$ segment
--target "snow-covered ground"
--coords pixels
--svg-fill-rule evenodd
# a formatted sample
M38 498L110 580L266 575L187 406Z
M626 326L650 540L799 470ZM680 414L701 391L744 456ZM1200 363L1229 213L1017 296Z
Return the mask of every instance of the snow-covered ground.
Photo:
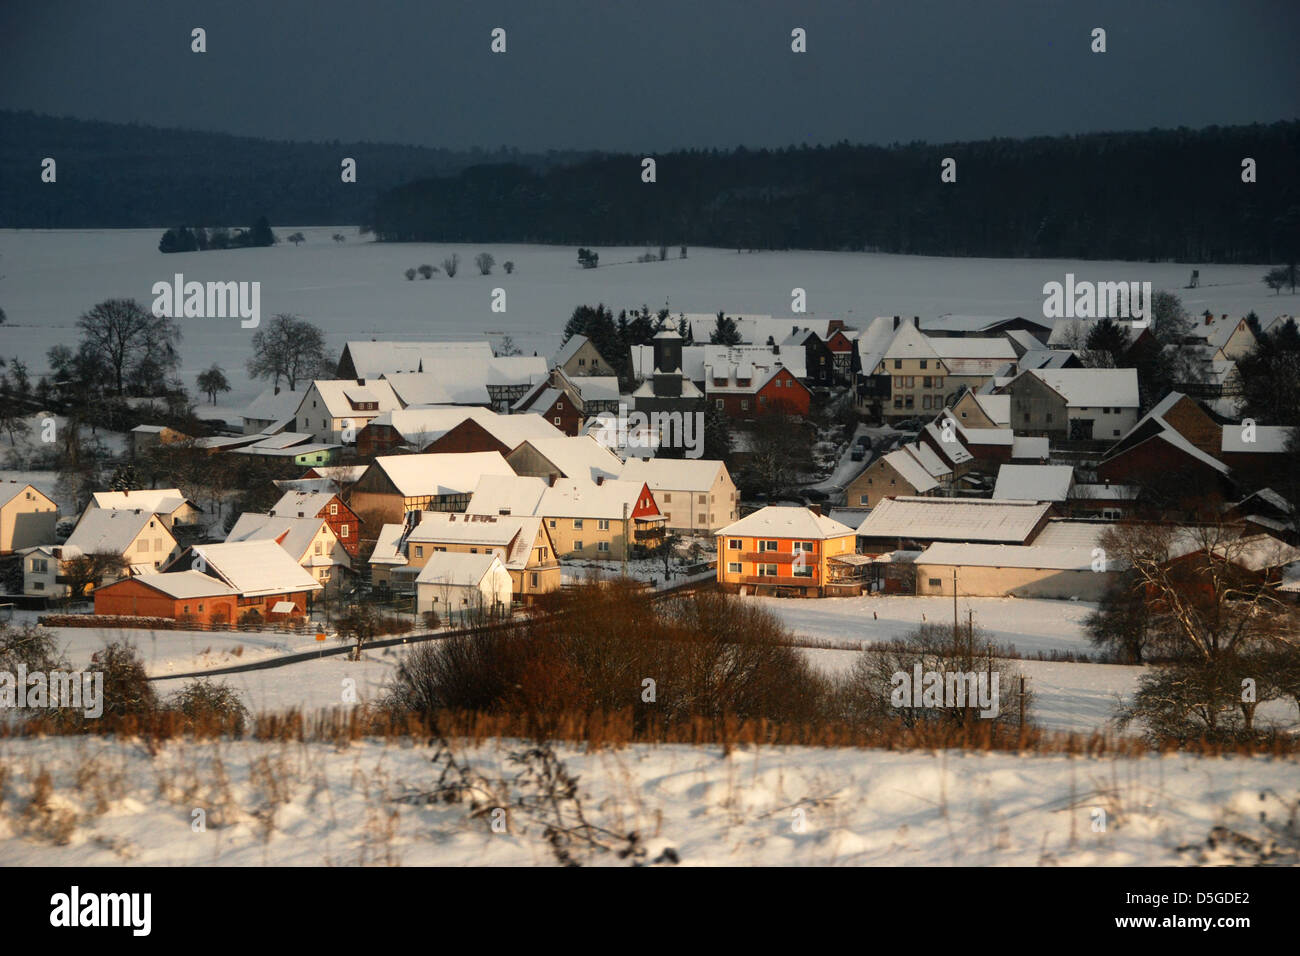
M1296 862L1295 836L1284 829L1297 801L1300 763L1282 759L1193 757L1095 758L800 748L739 748L726 757L715 747L636 745L617 750L559 749L569 771L580 777L578 796L588 821L617 833L639 832L652 862L671 849L681 865L1167 865L1233 862L1234 841L1205 842L1215 826L1284 848L1278 862ZM430 749L420 744L367 742L342 747L325 743L165 742L154 756L134 742L90 738L0 739L0 865L532 865L554 863L538 819L513 806L502 819L509 825L493 833L490 813L473 819L464 804L424 801L438 776ZM507 759L518 743L497 740L462 753L489 780L512 779L518 769ZM53 792L33 808L34 781L47 771ZM611 851L583 859L594 865L626 865ZM515 785L497 788L503 806L525 795Z
M840 646L856 646L901 638L925 623L951 624L954 615L952 597L887 595L801 600L759 597L747 598L764 606L784 622L797 636ZM998 649L1011 644L1022 655L1061 653L1096 655L1082 627L1083 619L1096 608L1094 604L1083 602L1006 598L958 598L957 615L962 628L969 623L968 611L973 611L977 638L993 642Z
M600 249L601 267L583 271L572 247L374 243L350 227L274 227L280 236L302 230L306 243L268 248L163 255L156 250L164 227L143 230L2 230L0 242L5 277L0 286L0 304L8 314L0 354L23 358L35 376L46 367L45 352L53 344L74 342L76 317L97 302L122 295L151 305L153 284L182 273L187 281L259 281L263 319L279 312L297 313L320 325L335 352L350 338L476 339L510 334L524 350L550 356L559 346L564 323L578 304L602 302L615 309L666 304L674 311L790 315L791 288L806 289L811 314L840 317L860 324L877 315L936 315L941 314L1042 315L1043 285L1073 272L1079 279L1152 281L1154 287L1178 290L1189 310L1272 315L1296 310L1295 296L1273 296L1260 280L1265 265L1200 266L1201 288L1183 291L1192 267L1181 264L912 257L856 253L778 252L736 254L734 250L691 248L687 258L636 264L641 248ZM218 398L222 407L241 408L258 390L245 374L252 333L233 319L182 319L181 378L191 387L198 372L215 362L225 369L234 390ZM403 270L426 263L437 266L454 251L461 256L460 273L454 278L406 281ZM513 275L480 276L471 259L481 250L517 264ZM507 312L491 312L492 289L507 291ZM347 235L345 244L331 241L335 231Z

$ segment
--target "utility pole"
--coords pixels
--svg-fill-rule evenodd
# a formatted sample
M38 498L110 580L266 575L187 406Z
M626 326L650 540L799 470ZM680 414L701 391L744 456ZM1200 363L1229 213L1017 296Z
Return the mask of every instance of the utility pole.
M630 545L628 533L628 504L624 500L622 511L622 533L623 537L622 560L622 574L625 579L628 573L628 552Z

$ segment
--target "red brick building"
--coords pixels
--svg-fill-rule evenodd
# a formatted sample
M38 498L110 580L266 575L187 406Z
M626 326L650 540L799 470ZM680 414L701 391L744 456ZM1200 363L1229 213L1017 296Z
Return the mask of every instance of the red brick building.
M778 413L805 418L810 411L811 391L785 367L778 367L768 370L756 369L752 366L740 365L728 368L715 367L710 369L706 384L706 400L722 410L731 418L742 420L753 419L761 415ZM727 374L726 378L719 377L721 372Z
M327 492L291 491L285 493L268 513L278 517L305 518L312 517L324 519L349 555L354 558L358 555L361 533L361 520L338 495Z
M209 624L235 623L240 609L238 592L218 579L190 570L124 578L96 589L94 593L95 615L155 617Z

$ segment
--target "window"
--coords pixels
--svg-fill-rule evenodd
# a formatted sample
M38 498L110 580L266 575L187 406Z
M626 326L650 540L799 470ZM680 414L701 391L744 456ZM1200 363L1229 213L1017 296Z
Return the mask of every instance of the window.
M333 516L338 514L338 507L337 503L331 503L329 507L329 515Z
M940 578L928 578L928 585L931 587L941 587L942 583Z
M728 539L728 546L729 550L742 550L742 541L739 539Z
M894 369L902 369L902 361L899 359L894 359Z
M778 541L774 540L760 540L758 550L761 552L775 552L779 550L778 545Z
M698 496L698 504L707 504L707 495L702 494Z
M749 406L748 400L742 399L740 403L742 410L748 410Z
M914 406L914 398L911 394L904 397L904 407L907 409L912 409Z
M759 564L757 567L759 576L763 576L776 577L778 573L777 565L773 564Z
M703 525L707 523L706 520L706 515L702 513L697 515L697 524Z
M919 364L921 369L923 370L927 368L928 360L922 359ZM927 381L928 383L928 378Z
M813 565L805 565L801 567L797 565L793 567L792 576L810 578L813 576Z
M137 551L142 552L147 552L149 549L149 541L141 539L137 544Z
M585 358L579 358L578 361L579 366L585 366L586 362Z
M797 553L801 552L809 554L814 553L815 550L813 541L797 541L793 543L793 551Z
M32 571L38 573L45 573L48 569L48 563L47 559L33 559L32 564Z
M598 552L603 552L608 553L610 549L610 545L608 541L600 541L597 546Z
M584 545L582 540L574 540L574 550L579 550L579 551L583 549Z
M1120 430L1116 429L1114 430L1113 431L1113 436L1116 437L1120 436Z
M869 505L869 496L866 494L862 494L860 497L860 505L864 506Z
M723 409L725 404L723 399L716 399L715 402L717 409Z
M923 387L928 388L932 387L932 380L931 376L922 376ZM924 367L924 363L922 363L922 367Z
M729 562L727 565L727 569L728 573L739 574L742 570L742 564L738 562Z
M549 527L553 529L557 527L556 519L549 519Z
M934 379L934 388L943 388L944 379L942 376L936 376Z
M610 524L609 519L598 519L598 530L606 531L609 530Z
M1047 413L1046 416L1046 421L1050 423L1051 422L1053 421L1053 414L1051 413Z
M534 588L538 587L539 583L539 574L536 572L530 572L530 586Z
M931 409L931 396L925 395L922 400L922 408L926 410Z
M665 493L664 500L665 504L670 503L671 501L671 493Z
M562 400L557 400L555 407L558 410L563 410L564 406Z
M316 540L314 547L314 553L318 555L322 554L323 544L320 540Z
M583 519L577 518L573 520L573 526L574 530L581 530L584 526Z
M340 537L345 538L349 538L349 527L347 523L342 523L340 530Z
M416 557L418 558L424 556L423 546L417 545L415 551L416 549Z
M554 424L559 427L562 423L562 419L557 415L554 419Z

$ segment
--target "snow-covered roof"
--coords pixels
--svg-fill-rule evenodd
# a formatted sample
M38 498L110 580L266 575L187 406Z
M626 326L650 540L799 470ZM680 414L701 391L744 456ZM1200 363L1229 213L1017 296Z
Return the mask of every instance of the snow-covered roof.
M953 433L957 440L944 440L942 429L935 420L926 424L923 430L930 438L932 447L937 447L941 456L954 465L963 464L974 460L974 456L962 443L961 439L966 433L959 423Z
M480 478L485 475L515 475L500 452L485 452L412 454L376 457L373 466L384 472L403 497L437 496L472 492Z
M532 515L537 513L547 482L541 478L519 476L512 471L508 474L490 474L481 476L475 486L466 512L480 514Z
M998 360L1002 362L1015 361L1016 354L1010 341L1002 336L992 337L937 337L928 339L930 346L947 364L948 360Z
M407 536L407 543L456 544L496 548L507 568L522 569L527 565L533 544L537 540L543 518L538 515L505 515L491 514L424 512L419 523Z
M160 573L143 573L133 579L175 599L181 600L234 595L238 592L220 580L198 571L188 570Z
M1049 458L1050 454L1050 439L1046 437L1037 437L1015 436L1012 446L1012 459L1021 461L1042 460Z
M574 376L569 379L578 390L584 401L617 401L620 396L617 376Z
M623 480L642 482L653 491L687 491L705 493L713 487L719 473L725 466L722 461L706 459L653 459L629 458L623 467L619 477Z
M854 534L853 529L824 515L820 515L807 508L782 506L768 506L718 530L714 535L786 538L806 540L825 540Z
M364 385L353 379L317 379L311 383L320 396L330 417L345 418L358 414L372 414L402 407L403 402L395 395L391 384L381 379L363 379ZM316 409L303 409L308 397L305 392L294 415L301 411L310 419L316 416ZM375 402L378 409L362 412L354 407L353 401ZM349 393L360 398L349 399Z
M908 323L900 325L884 354L883 358L887 360L900 359L938 359L938 353L933 345L941 339L931 339L923 334L920 330Z
M1038 369L1022 373L1037 377L1049 387L1064 397L1068 407L1108 407L1135 408L1139 406L1137 372L1134 368L1117 369L1095 368L1076 369Z
M942 478L951 476L953 469L925 442L915 442L902 446L902 450L907 451L933 478Z
M1285 426L1275 426L1257 425L1248 430L1245 425L1229 424L1222 427L1221 451L1225 453L1280 453L1285 451L1290 428ZM1252 440L1246 440L1248 435Z
M1039 326L1045 330L1050 327L1050 321L1032 317L1008 316L964 315L946 314L930 318L922 318L920 322L923 330L969 333L986 331L1004 323L1022 319Z
M1226 558L1234 564L1252 571L1261 571L1284 566L1300 560L1300 549L1268 534L1261 533L1243 537L1235 541L1221 543L1214 549L1215 553Z
M433 442L467 420L473 421L511 450L526 439L563 437L563 433L543 417L536 414L503 415L486 408L442 405L438 406L415 406L383 413L372 420L371 425L377 428L387 426L397 431L405 441L419 440L426 443Z
M334 537L324 519L313 516L300 518L257 513L242 513L226 538L227 542L270 540L277 543L299 563L308 556L314 540L324 527L327 531L327 537Z
M302 518L313 518L321 515L337 497L332 491L312 491L288 490L270 509L269 515Z
M406 525L399 523L389 523L382 526L377 536L376 544L369 560L371 564L403 565L408 562L399 548Z
M999 470L993 494L994 499L1006 499L1063 502L1067 500L1073 480L1073 468L1068 465L1038 465L1002 464Z
M1063 519L1050 519L1031 543L1036 546L1056 548L1091 548L1099 547L1102 536L1115 525L1111 522Z
M122 555L141 532L152 521L158 521L156 530L170 537L165 527L154 512L146 509L136 510L91 508L86 511L63 546L67 550L84 554L107 553Z
M1278 590L1290 593L1300 593L1300 560L1287 565L1282 570L1281 582L1278 587Z
M246 421L262 421L277 422L294 417L304 396L304 392L282 388L277 392L273 386L261 392L244 410L241 417Z
M307 571L283 548L273 540L251 540L213 544L197 545L190 549L194 556L201 556L208 569L244 596L255 596L320 590L321 586L312 574ZM181 562L192 561L193 557L182 556Z
M130 510L143 509L151 513L170 515L186 504L194 505L176 487L165 489L143 489L127 491L113 491L95 492L92 496L92 504L94 509L121 509Z
M486 340L472 341L420 342L380 341L348 341L345 347L358 377L377 378L386 374L418 371L425 362L434 363L447 358L489 357L492 353L491 344Z
M972 397L975 402L984 413L995 425L1006 426L1010 424L1010 394L980 394L976 393Z
M900 448L884 456L882 460L892 468L919 493L925 493L938 487L938 483L925 467L905 448Z
M386 374L385 380L400 400L398 407L402 405L487 405L492 401L485 382L480 379L463 380L456 378L449 379L435 374L409 372Z
M457 552L436 552L431 555L415 580L420 584L478 587L495 564L504 564L496 554L473 554Z
M1017 367L1020 372L1036 369L1049 370L1063 368L1076 354L1073 350L1053 349L1038 347L1026 351L1017 362Z
M593 481L598 477L612 478L618 477L624 466L621 460L610 450L590 435L562 436L554 438L528 440L524 444L531 448L554 466L563 477L585 479ZM511 455L524 454L517 447Z
M317 465L308 470L314 472L322 478L327 478L341 485L346 485L354 483L360 479L367 469L367 465Z
M552 360L552 366L562 367L577 354L580 348L589 341L585 335L575 334L568 339L560 348Z
M583 479L561 478L552 486L545 488L535 513L548 517L613 519L622 520L624 504L630 518L645 487L643 482L616 480L608 480L598 483Z
M1013 543L1025 543L1052 506L1048 502L908 497L883 499L858 528L858 536L873 537Z
M915 561L918 566L928 565L1086 571L1092 570L1094 560L1093 549L1086 547L1051 547L1036 545L983 544L959 542L937 542L927 547ZM1117 570L1109 562L1106 570Z

